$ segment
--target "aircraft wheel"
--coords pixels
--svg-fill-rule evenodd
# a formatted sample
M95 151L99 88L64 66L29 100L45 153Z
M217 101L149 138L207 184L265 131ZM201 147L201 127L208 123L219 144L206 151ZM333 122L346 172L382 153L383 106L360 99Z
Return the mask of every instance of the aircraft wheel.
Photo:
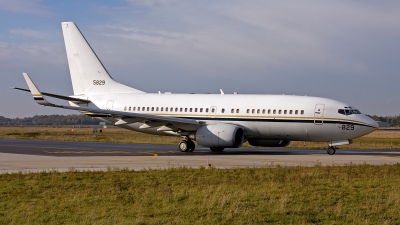
M195 150L195 143L194 142L190 140L189 142L188 140L188 146L189 150L187 151L192 152Z
M335 153L335 149L332 145L332 147L328 147L327 152L329 155L334 155Z
M219 147L211 147L210 150L214 152L222 152L224 149L225 148Z
M182 140L179 144L178 146L180 151L183 152L188 152L189 150L189 145L188 141L184 140Z

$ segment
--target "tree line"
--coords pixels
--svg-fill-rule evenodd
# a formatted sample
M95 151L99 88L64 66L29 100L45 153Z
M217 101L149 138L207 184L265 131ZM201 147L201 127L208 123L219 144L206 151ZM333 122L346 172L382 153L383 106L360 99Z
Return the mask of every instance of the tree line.
M32 117L18 118L7 118L3 116L0 116L0 126L50 126L73 125L98 125L100 121L98 120L82 114L78 115L37 115Z
M366 116L368 116L375 120L376 121L386 122L390 124L391 124L392 127L396 127L400 126L400 115L398 116L380 116L372 115L374 116L368 115Z

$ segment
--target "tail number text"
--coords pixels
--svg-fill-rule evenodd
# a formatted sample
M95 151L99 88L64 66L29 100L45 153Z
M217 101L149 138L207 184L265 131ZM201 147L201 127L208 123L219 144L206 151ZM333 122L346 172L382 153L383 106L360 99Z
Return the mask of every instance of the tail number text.
M93 85L105 85L105 80L93 80Z

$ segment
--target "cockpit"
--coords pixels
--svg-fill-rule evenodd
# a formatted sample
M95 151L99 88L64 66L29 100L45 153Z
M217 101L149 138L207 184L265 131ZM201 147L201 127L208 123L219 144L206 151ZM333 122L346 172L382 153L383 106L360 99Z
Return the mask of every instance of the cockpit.
M355 109L354 109L351 107L344 107L344 109L338 109L338 113L340 114L347 115L357 114L361 114L361 112L359 110Z

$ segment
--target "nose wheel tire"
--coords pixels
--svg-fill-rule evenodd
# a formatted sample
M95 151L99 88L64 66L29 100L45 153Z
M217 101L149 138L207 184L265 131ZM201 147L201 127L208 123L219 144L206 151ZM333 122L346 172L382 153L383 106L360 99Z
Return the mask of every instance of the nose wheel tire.
M178 146L180 151L183 152L193 152L195 148L195 145L193 141L189 140L190 141L184 140L182 140L179 144Z
M327 153L330 155L334 155L336 150L335 149L333 146L332 147L328 147L327 149Z

